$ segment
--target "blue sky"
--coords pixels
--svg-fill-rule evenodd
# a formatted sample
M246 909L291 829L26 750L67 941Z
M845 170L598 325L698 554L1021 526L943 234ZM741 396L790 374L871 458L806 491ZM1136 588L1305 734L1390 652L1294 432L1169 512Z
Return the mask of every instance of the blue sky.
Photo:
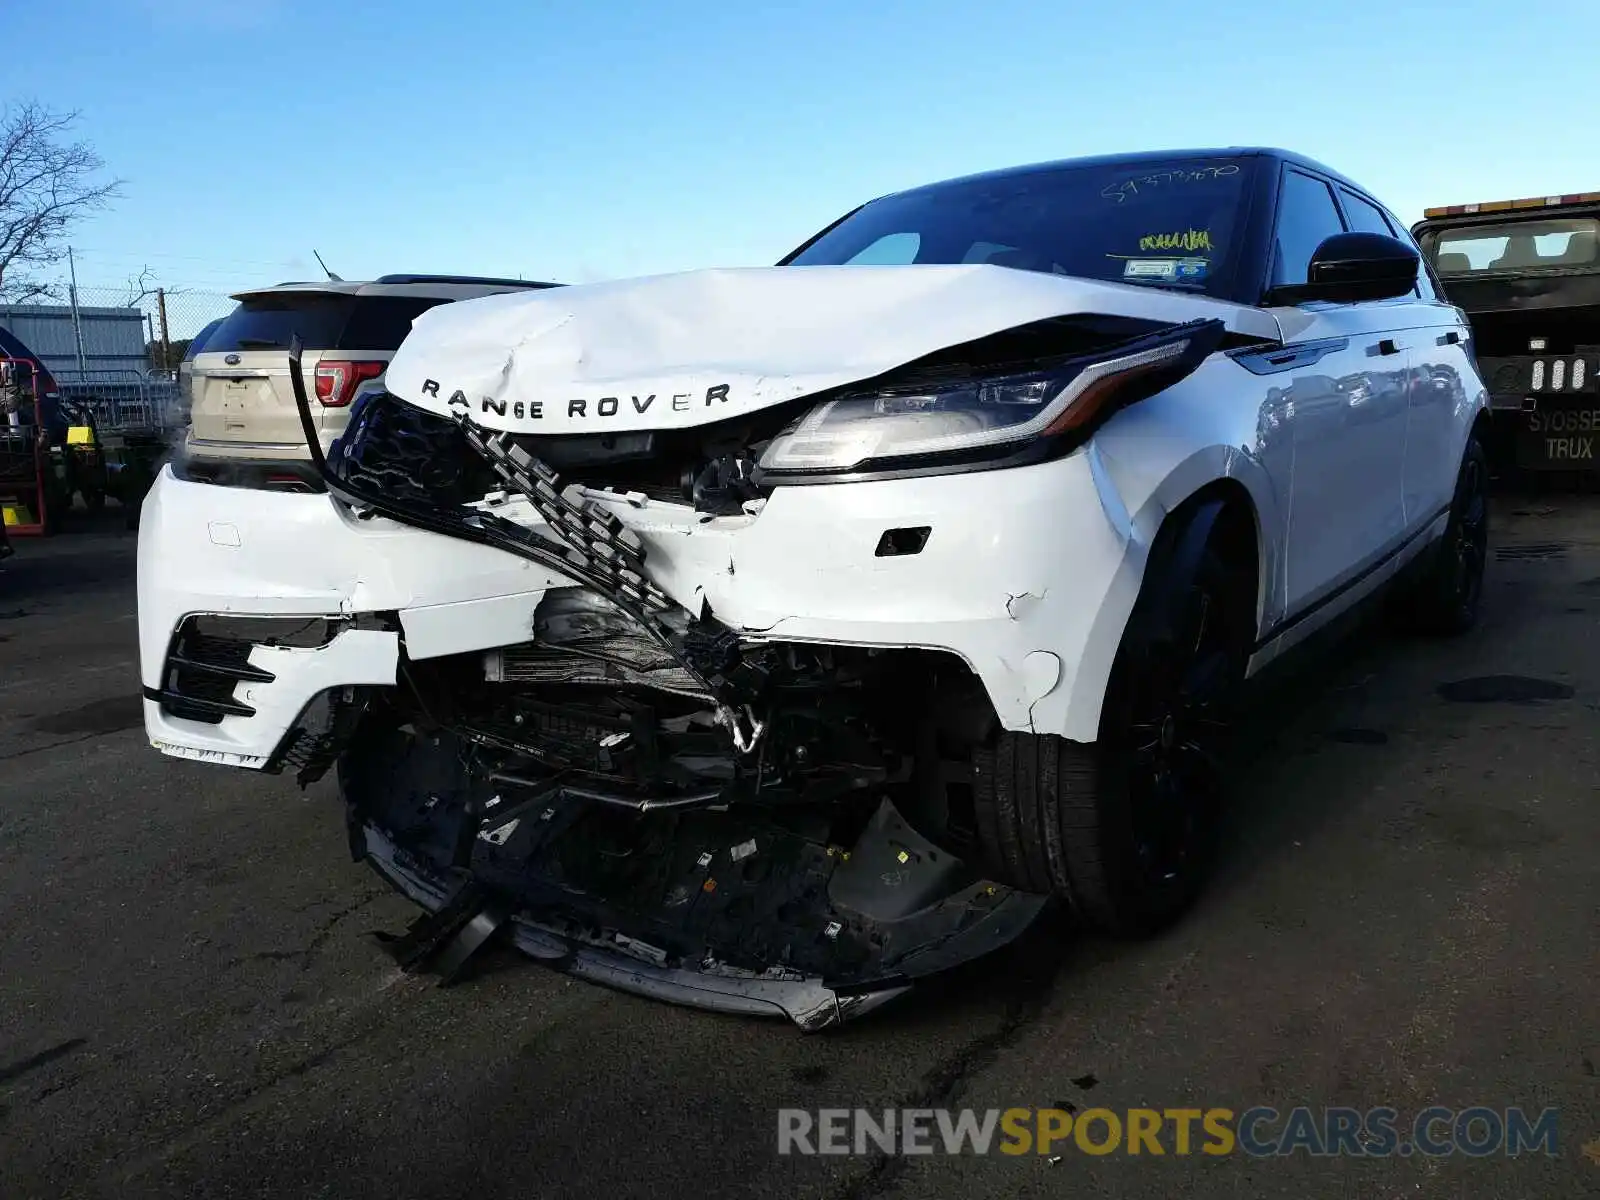
M493 0L350 2L343 0L8 0L0 96L83 110L82 130L126 184L122 200L73 234L83 284L119 284L147 262L165 285L222 291L314 273L313 247L349 279L402 269L525 275L580 281L701 266L769 263L856 202L900 187L999 166L1117 150L1262 143L1298 148L1364 182L1410 221L1424 205L1600 188L1593 146L1600 77L1587 50L1596 24L1592 0L1402 4L1393 0L1067 3L824 0L810 3Z

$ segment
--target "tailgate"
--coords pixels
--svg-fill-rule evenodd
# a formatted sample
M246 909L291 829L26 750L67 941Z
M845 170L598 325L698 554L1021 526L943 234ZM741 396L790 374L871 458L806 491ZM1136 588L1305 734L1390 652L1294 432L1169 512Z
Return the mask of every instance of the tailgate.
M191 422L196 441L296 447L304 450L305 439L290 384L286 351L258 351L229 355L203 354L194 359ZM342 419L344 411L312 408L319 430L327 428L330 415ZM312 374L321 352L308 352L304 359L306 374ZM240 361L227 364L228 356Z

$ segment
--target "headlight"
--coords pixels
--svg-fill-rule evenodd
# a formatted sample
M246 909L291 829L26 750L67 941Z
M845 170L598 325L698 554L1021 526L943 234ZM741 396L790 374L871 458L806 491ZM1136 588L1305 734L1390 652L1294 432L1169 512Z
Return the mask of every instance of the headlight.
M758 462L763 474L830 475L874 469L897 470L920 464L1005 456L1040 440L1067 446L1078 443L1112 411L1167 387L1194 369L1221 342L1222 322L1205 320L1119 347L1102 357L1074 359L1046 370L980 379L965 379L916 388L888 385L875 392L848 394L815 406L771 441Z

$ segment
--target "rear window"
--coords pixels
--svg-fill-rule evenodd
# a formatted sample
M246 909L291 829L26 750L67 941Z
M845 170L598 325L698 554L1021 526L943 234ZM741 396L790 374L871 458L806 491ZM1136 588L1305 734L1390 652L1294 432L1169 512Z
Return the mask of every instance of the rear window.
M396 350L409 332L414 319L423 312L445 301L431 298L407 297L359 297L356 301L337 345L331 348L346 350Z
M1216 159L1053 168L938 185L869 202L788 260L788 265L990 264L1093 279L1209 292L1219 289L1235 256L1252 160Z
M1545 268L1600 269L1600 220L1586 218L1558 218L1474 225L1440 230L1427 239L1429 254L1439 274L1445 276L1508 270L1524 271Z
M358 297L320 293L300 293L249 297L227 316L206 341L201 353L287 349L292 336L298 334L306 349L391 351L397 348L409 332L412 321L425 310L445 301L433 298L380 296Z

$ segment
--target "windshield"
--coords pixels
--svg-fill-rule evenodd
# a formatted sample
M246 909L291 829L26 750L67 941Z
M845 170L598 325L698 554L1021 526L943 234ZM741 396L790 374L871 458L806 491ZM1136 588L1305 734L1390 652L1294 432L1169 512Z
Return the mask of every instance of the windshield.
M1447 276L1506 270L1523 271L1554 267L1570 269L1600 269L1600 221L1586 217L1533 220L1474 225L1440 230L1429 240L1428 251L1440 276Z
M990 264L1100 280L1210 292L1220 287L1235 252L1251 160L1210 159L1043 169L929 187L884 198L865 205L790 259L788 265Z

